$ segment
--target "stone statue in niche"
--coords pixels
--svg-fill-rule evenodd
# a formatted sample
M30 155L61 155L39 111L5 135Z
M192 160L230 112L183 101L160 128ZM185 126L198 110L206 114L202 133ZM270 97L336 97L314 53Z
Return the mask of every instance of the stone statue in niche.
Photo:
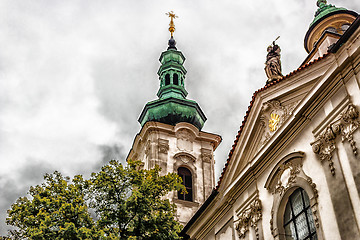
M279 79L284 76L282 74L280 55L281 50L280 47L274 42L280 37L277 37L273 43L267 49L268 54L267 54L265 66L265 72L268 78L267 83L269 83L272 81Z

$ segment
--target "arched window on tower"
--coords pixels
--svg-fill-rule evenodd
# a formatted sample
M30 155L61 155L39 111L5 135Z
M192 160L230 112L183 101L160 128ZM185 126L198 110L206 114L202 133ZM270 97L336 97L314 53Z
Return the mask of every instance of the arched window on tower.
M179 85L178 75L176 72L173 76L173 84L175 85Z
M284 226L286 239L317 239L316 229L313 218L308 195L302 188L298 188L291 194L287 203L284 216Z
M165 77L165 86L170 85L170 74L166 74Z
M184 185L187 191L187 193L183 193L182 191L178 191L178 199L188 201L193 201L192 192L192 175L189 169L183 167L179 167L181 168L178 168L178 175L182 178L183 182Z

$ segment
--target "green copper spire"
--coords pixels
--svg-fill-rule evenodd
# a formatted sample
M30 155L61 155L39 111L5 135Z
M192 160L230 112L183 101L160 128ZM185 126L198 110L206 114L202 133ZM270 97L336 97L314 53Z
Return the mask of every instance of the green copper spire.
M176 42L173 36L173 32L175 31L175 26L173 20L176 16L173 12L167 13L171 19L169 30L171 34L171 37L169 41L167 50L162 53L159 60L161 64L157 74L159 75L160 85L157 95L159 99L147 103L138 120L142 126L149 121L155 121L164 123L174 125L180 122L187 122L192 124L201 130L206 120L206 118L199 106L195 101L186 99L188 93L185 89L185 80L186 70L183 65L185 58L183 54L176 49Z
M185 99L187 95L187 91L185 89L184 82L185 78L186 70L183 65L185 58L181 52L177 50L175 46L176 43L173 37L169 40L169 45L168 50L162 53L159 60L161 63L158 73L160 81L160 87L157 96L161 99L172 97L180 99Z
M315 17L313 21L310 25L311 26L320 19L325 16L331 13L343 10L348 10L344 8L338 8L333 5L329 4L328 5L326 0L317 0L317 4L318 8L315 14Z

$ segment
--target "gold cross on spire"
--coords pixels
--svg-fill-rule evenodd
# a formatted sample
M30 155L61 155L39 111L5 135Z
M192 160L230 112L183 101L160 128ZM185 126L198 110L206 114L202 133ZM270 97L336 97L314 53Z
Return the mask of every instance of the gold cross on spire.
M175 26L173 20L174 18L178 18L173 11L169 12L165 14L168 15L171 19L169 26L170 26L169 28L170 34L171 32L171 37L173 37L173 33L175 30Z

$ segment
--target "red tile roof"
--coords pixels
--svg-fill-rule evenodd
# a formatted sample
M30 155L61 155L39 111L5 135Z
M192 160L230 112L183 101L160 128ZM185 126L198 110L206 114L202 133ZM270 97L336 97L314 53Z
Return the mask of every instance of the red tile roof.
M256 95L261 92L277 84L278 83L283 81L303 70L328 56L330 54L324 54L323 56L316 59L311 62L305 64L301 66L297 69L293 71L279 79L271 82L267 84L262 88L255 91L253 95L249 105L245 115L239 130L233 144L231 149L228 155L228 157L216 187L215 186L215 190L218 190L220 186L228 166L230 162L230 160L234 152L244 127L249 114L255 101Z

